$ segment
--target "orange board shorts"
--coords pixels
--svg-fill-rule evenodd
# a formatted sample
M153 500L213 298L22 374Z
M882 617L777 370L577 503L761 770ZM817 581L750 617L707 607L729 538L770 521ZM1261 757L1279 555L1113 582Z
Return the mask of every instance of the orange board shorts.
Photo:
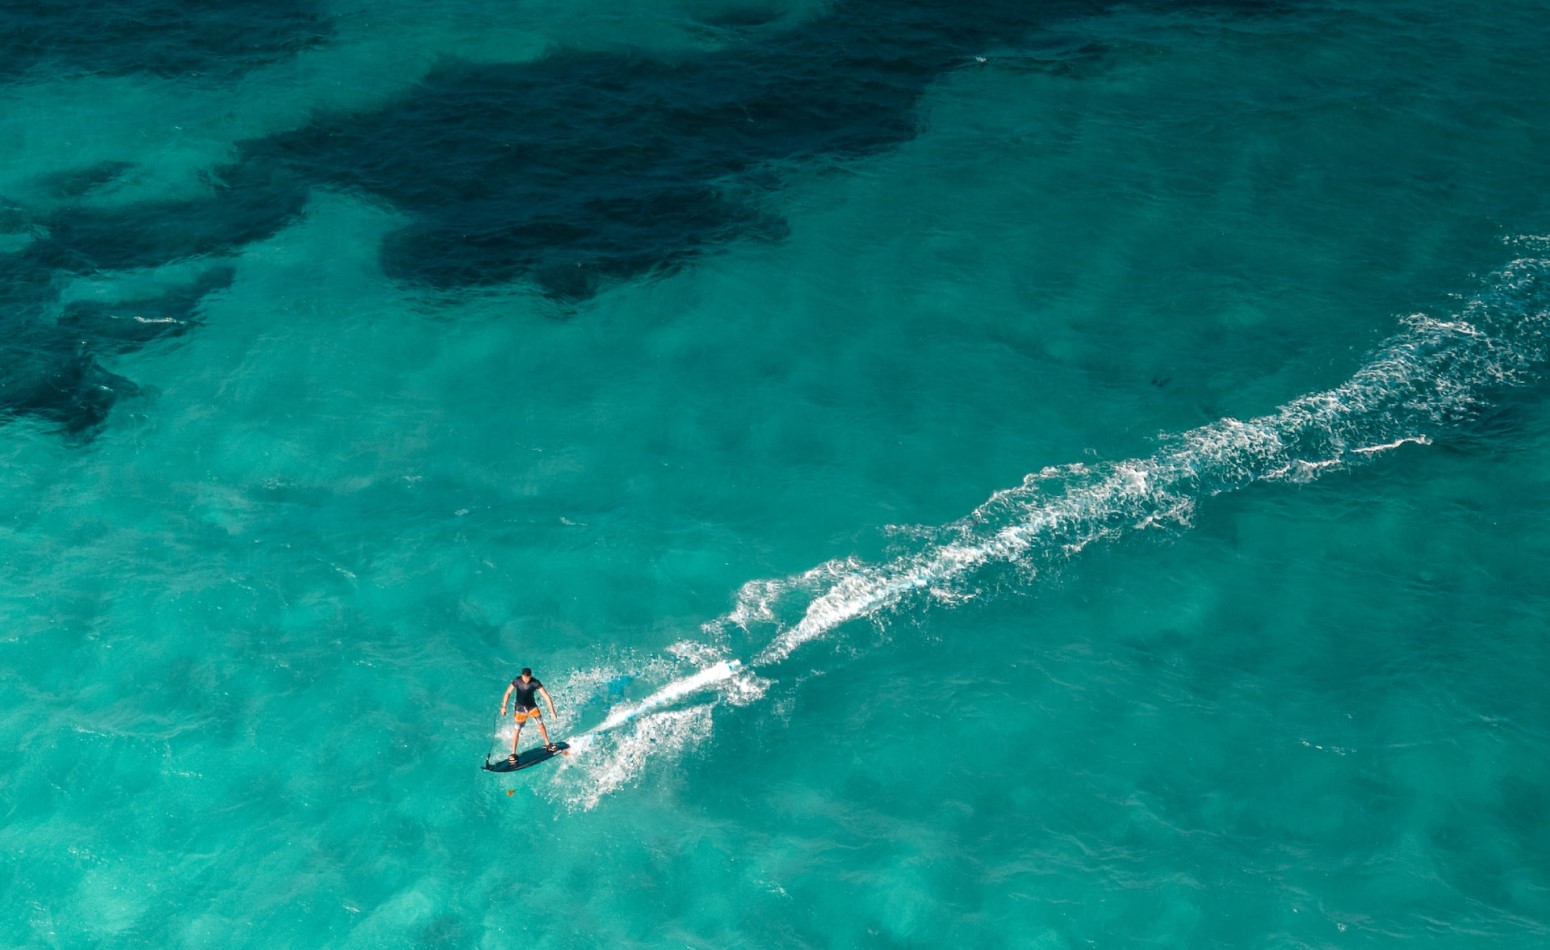
M516 723L521 724L530 718L541 719L540 711L537 708L527 709L518 708L514 710L514 715Z

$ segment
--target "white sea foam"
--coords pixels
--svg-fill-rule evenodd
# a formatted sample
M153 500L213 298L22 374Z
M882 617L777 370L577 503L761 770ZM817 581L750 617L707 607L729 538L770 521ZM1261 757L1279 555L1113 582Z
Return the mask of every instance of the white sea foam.
M653 710L670 705L682 698L699 692L713 685L729 679L741 665L739 660L722 661L688 676L672 681L639 702L617 708L609 713L604 722L590 730L589 735L614 729Z
M593 731L570 741L572 755L557 759L561 764L547 788L571 806L590 809L608 794L635 781L652 761L662 758L677 760L688 750L701 744L711 735L714 704L708 702L691 706L657 710L649 717L632 721L624 728L615 727L605 732Z
M1298 397L1271 413L1244 421L1230 417L1162 440L1153 456L1111 463L1074 463L1027 476L1021 485L996 492L966 517L940 528L911 532L914 549L878 564L839 558L788 578L751 581L742 587L732 609L711 628L734 628L764 644L745 666L706 645L678 644L676 655L701 660L698 670L667 682L641 701L617 708L578 742L587 753L573 758L588 776L577 802L587 807L637 775L647 762L645 751L678 753L710 735L712 709L720 702L752 702L769 684L756 673L779 665L805 644L824 639L850 621L878 618L916 597L951 604L980 594L976 579L991 565L1009 565L1028 578L1093 543L1143 529L1188 526L1200 500L1260 482L1305 482L1412 444L1428 445L1436 434L1475 420L1503 390L1540 378L1550 345L1550 261L1523 258L1502 269L1452 320L1415 315L1403 319L1404 330L1381 345L1351 378L1335 388Z

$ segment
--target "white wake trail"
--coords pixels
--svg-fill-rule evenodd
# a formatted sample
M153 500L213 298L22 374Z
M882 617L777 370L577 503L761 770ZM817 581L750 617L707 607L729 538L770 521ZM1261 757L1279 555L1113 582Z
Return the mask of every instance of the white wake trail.
M639 702L616 709L579 739L576 745L601 754L593 782L574 800L586 808L639 771L654 726L669 727L680 748L708 737L710 711L720 699L748 703L763 693L758 671L776 666L802 647L857 619L871 618L922 595L947 602L974 595L973 578L994 564L1014 565L1030 576L1098 541L1157 526L1188 526L1199 501L1261 482L1305 482L1410 443L1424 444L1479 417L1502 392L1541 379L1550 351L1550 261L1526 257L1503 268L1453 319L1408 316L1402 331L1382 344L1351 378L1335 388L1299 397L1266 415L1243 421L1230 417L1164 440L1150 457L1105 464L1076 464L1042 470L1015 487L997 492L963 519L934 530L924 548L880 563L839 559L790 578L750 582L740 591L735 608L711 627L774 631L748 663L724 656L662 687Z

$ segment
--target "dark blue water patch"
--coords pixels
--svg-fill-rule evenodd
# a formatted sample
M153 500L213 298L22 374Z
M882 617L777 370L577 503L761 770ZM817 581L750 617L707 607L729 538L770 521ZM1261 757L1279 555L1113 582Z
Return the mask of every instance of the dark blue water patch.
M36 183L37 191L46 198L54 200L79 200L118 180L127 172L136 166L133 162L108 160L83 167L67 169L43 176Z
M42 367L0 393L0 411L31 411L90 430L128 381L100 381L90 354L138 344L98 314L77 309L53 328L34 314L51 312L54 289L71 275L161 266L176 261L233 255L295 221L319 188L359 194L395 205L411 222L382 241L384 271L406 285L441 291L522 280L569 308L612 284L671 272L735 239L782 237L786 224L763 208L762 197L787 167L815 162L831 165L900 145L920 131L917 105L928 86L949 70L979 67L982 52L1024 48L1014 67L1074 76L1106 54L1098 44L1031 40L1046 25L1099 9L1091 2L945 4L905 0L852 0L795 29L772 28L780 16L754 7L714 26L737 39L724 49L672 58L558 50L538 61L512 64L445 63L397 99L369 113L320 115L300 129L240 144L236 161L212 170L204 197L107 206L92 199L128 167L117 161L62 173L38 185L47 213L0 212L0 224L37 235L18 253L0 257L0 321L31 321L27 345ZM276 5L226 4L206 22L186 5L163 6L170 33L148 44L151 71L187 69L233 44L233 20L249 13L268 24L246 33L239 59L278 55L311 21L310 7L294 0ZM73 21L63 7L37 6L32 28L14 11L6 20L9 40L37 63L42 55L75 55L75 39L52 48L34 33ZM157 18L132 3L111 16ZM184 315L198 306L181 299L164 305ZM63 366L85 366L75 377L57 375ZM126 27L130 47L143 28Z
M65 74L132 75L137 74L231 80L253 69L326 43L332 34L331 22L312 0L224 0L214 3L191 0L109 0L93 4L60 0L9 0L0 6L0 81Z
M252 162L220 169L220 176L211 180L207 196L109 206L69 205L44 216L39 223L43 233L18 254L22 266L71 273L86 273L160 266L174 261L234 254L251 242L266 239L301 215L313 186L278 168Z
M211 268L189 283L175 287L160 295L115 302L75 301L66 306L55 325L73 337L90 342L95 352L125 352L156 341L181 336L201 321L199 308L207 294L229 287L234 277L234 269L228 266L217 266Z
M75 436L88 436L104 423L110 409L120 396L138 391L132 382L103 368L84 344L43 321L14 319L0 320L0 330L6 337L0 348L0 422L22 415L31 415L56 425L61 432Z
M227 253L271 233L297 217L311 190L322 187L372 195L408 212L413 222L384 241L381 262L389 275L410 284L441 290L527 279L556 301L584 301L608 283L673 270L732 239L784 235L784 223L759 208L755 171L787 163L851 158L898 145L920 130L915 108L926 87L945 71L975 64L974 55L1090 4L986 3L967 10L955 5L855 0L821 20L719 51L666 60L624 54L559 51L536 62L505 64L446 63L397 100L372 113L323 115L299 130L241 144L237 162L214 171L210 198L107 210L76 207L53 217L49 238L28 252L39 263L68 271L146 266L189 255ZM1102 52L1094 45L1027 58L1021 66L1059 71Z
M514 65L451 64L432 75L395 108L375 115L322 123L291 136L252 145L244 159L287 163L304 177L377 195L412 213L413 223L384 241L381 260L388 275L412 284L444 290L527 278L555 300L583 301L608 282L672 270L737 236L782 236L785 225L727 187L756 164L826 155L853 155L905 140L916 131L912 108L922 84L884 79L866 90L845 86L840 73L798 76L798 56L789 69L715 56L680 65L601 54L559 54L538 63Z
M199 308L209 293L230 285L233 269L217 266L189 282L157 296L117 302L77 301L53 316L36 302L0 293L0 347L0 422L22 415L36 417L75 438L88 439L102 427L116 401L142 391L134 382L101 366L100 356L136 349L156 341L179 337L199 322ZM0 266L0 290L14 286Z

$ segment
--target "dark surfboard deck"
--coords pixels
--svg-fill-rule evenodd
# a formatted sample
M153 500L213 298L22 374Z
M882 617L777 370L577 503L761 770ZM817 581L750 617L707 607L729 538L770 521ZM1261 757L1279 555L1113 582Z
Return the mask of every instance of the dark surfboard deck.
M511 772L523 770L542 763L552 758L556 755L569 755L569 745L564 742L557 742L555 751L550 751L540 746L520 753L518 761L513 763L507 758L503 758L485 765L484 769L495 772Z

